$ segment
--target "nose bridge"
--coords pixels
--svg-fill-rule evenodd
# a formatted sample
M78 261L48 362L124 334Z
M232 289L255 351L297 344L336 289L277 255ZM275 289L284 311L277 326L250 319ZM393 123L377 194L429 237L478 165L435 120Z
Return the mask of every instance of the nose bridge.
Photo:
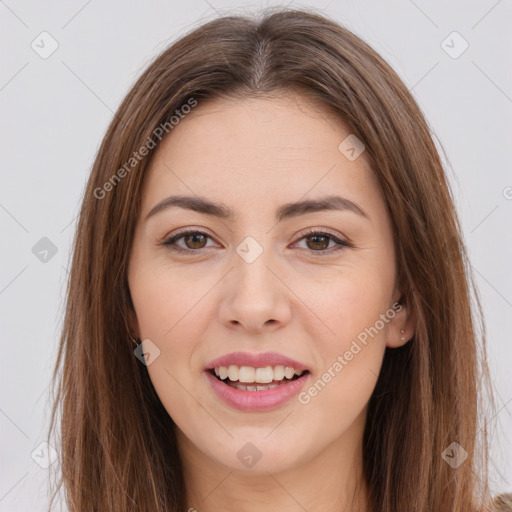
M247 236L236 248L236 255L234 255L235 275L236 286L239 291L250 293L252 288L254 293L260 293L266 290L270 295L273 291L272 282L275 278L273 273L268 269L276 265L272 263L275 259L272 254L272 249L267 242L266 248L252 236Z
M224 297L221 310L223 322L242 324L249 330L257 330L264 326L269 320L273 320L272 324L287 322L289 318L289 306L286 297L286 288L276 276L276 259L271 247L263 247L254 237L246 237L236 248L236 252L233 256L233 269L228 280L228 289Z

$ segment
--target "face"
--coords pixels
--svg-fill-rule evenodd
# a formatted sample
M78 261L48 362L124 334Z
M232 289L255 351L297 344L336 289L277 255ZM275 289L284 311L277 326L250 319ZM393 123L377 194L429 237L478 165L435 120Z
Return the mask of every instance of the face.
M413 334L405 305L391 308L401 295L395 284L395 256L391 224L380 189L363 151L356 159L358 149L342 121L300 96L289 95L286 99L215 100L201 103L179 123L158 148L144 181L141 210L130 256L128 278L134 309L130 324L149 355L146 367L156 392L175 424L182 450L236 471L257 473L282 471L309 462L332 447L352 454L360 447L368 401L376 383L386 346L397 347ZM332 209L288 206L303 201L312 202L339 196ZM223 206L225 215L213 206L201 211L186 206L200 205L199 199ZM169 196L191 196L195 203L170 204ZM227 374L241 389L217 379L213 365L223 378Z

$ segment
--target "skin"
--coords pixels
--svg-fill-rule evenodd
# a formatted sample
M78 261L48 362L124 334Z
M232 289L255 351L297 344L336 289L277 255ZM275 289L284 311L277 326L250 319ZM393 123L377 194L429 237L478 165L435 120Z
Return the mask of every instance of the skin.
M159 145L143 184L141 209L129 261L128 280L135 311L129 319L134 335L157 346L161 353L146 367L159 398L175 423L187 486L188 506L203 512L223 510L232 511L366 511L367 488L362 478L362 440L368 402L376 383L386 346L395 348L409 341L416 325L406 305L385 325L322 390L305 405L294 398L278 408L263 412L241 412L223 403L212 390L202 369L214 358L239 350L254 352L275 351L305 363L312 371L306 388L318 379L351 345L358 335L377 321L403 293L396 285L395 256L391 223L382 194L364 153L352 162L337 147L351 133L341 121L304 97L291 94L279 98L212 100L198 104ZM273 211L284 203L338 194L358 204L369 219L349 211L320 211L276 222ZM197 195L223 203L237 211L234 221L173 207L145 219L146 214L162 199L174 194ZM181 238L175 243L191 253L178 254L162 244L181 228L199 228L210 236L205 239ZM263 253L249 265L235 250L248 235L256 239ZM331 238L316 240L300 235L306 228L326 229L342 240L350 240L353 246L334 251L336 244ZM248 441L254 444L263 456L251 469L243 465L236 454Z

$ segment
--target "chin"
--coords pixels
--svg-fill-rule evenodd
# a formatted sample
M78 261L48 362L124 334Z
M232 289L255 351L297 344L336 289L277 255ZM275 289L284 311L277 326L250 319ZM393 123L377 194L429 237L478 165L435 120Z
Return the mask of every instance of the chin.
M303 454L299 453L296 447L301 445L299 440L292 442L288 445L283 445L277 446L268 439L260 438L259 440L257 436L249 436L245 439L251 439L253 440L241 441L239 437L232 441L226 446L220 447L220 453L214 453L210 455L215 459L230 470L239 473L249 475L265 475L268 473L277 473L292 469L301 463Z

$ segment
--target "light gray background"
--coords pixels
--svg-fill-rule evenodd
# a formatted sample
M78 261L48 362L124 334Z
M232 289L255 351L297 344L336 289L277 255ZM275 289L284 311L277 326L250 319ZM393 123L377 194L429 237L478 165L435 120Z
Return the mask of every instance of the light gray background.
M1 46L0 106L2 186L0 190L1 252L0 296L2 337L0 419L1 438L0 511L42 511L46 508L48 471L35 463L48 426L48 385L60 330L70 248L80 197L94 157L112 115L133 82L154 55L193 26L222 14L250 11L274 3L218 0L103 2L96 0L67 2L0 0ZM454 191L486 316L490 362L500 411L487 428L496 433L493 443L494 470L492 484L494 491L512 491L512 427L511 337L512 281L510 266L512 259L512 174L511 170L512 114L511 38L512 4L511 0L451 1L374 0L370 1L319 1L315 5L365 39L391 64L412 91L450 162L447 172ZM44 60L32 49L31 43L42 45L39 35L45 30L59 43L56 51ZM43 263L31 250L42 237L50 238L58 252ZM470 46L456 59L445 51L459 52L464 42L448 36L456 30ZM292 6L310 5L296 1Z

